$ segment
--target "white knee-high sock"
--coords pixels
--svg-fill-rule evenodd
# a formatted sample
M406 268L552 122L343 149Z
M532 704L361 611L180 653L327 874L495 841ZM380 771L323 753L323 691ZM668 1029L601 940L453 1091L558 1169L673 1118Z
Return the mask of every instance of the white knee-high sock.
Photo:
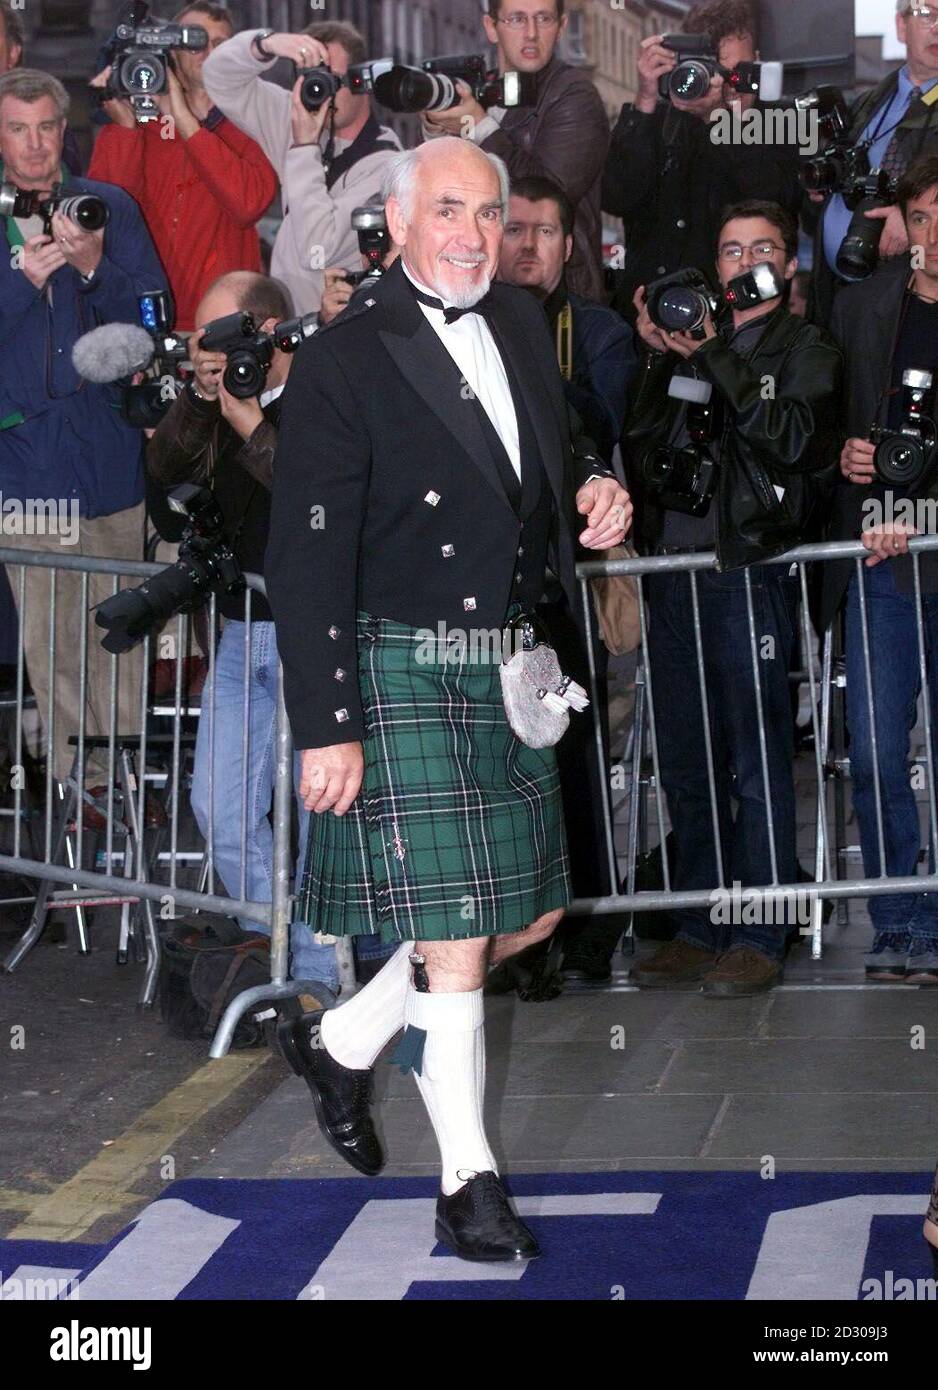
M413 1075L425 1104L442 1154L442 1191L449 1196L459 1189L471 1173L498 1170L485 1136L483 1112L485 1077L485 1056L482 989L456 993L420 993L411 986L406 994L406 1024L426 1031L421 1073Z
M322 1041L330 1055L344 1066L355 1069L363 1069L371 1066L386 1043L404 1027L405 1000L412 973L409 958L414 949L414 941L404 942L369 983L345 1003L324 1013L320 1029Z

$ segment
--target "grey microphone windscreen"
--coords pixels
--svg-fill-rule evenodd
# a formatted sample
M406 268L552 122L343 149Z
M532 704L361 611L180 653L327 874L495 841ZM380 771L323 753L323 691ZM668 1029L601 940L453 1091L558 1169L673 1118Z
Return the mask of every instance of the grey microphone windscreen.
M74 368L83 379L98 384L111 383L146 368L152 360L154 353L154 344L150 335L141 326L124 323L113 323L101 326L83 335L72 347L72 361Z

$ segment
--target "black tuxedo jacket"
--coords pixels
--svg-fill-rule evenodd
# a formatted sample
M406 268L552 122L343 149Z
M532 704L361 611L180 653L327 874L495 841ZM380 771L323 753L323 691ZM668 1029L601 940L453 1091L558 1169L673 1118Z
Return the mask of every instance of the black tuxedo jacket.
M502 628L518 563L520 522L508 499L467 385L420 308L399 262L378 283L299 350L283 395L265 573L284 672L285 698L297 748L313 748L362 739L363 724L357 677L356 609L432 632ZM612 476L568 414L562 380L542 307L526 290L496 283L491 289L490 323L517 377L555 502L549 562L576 613L575 536L586 524L575 511L575 492L593 475Z

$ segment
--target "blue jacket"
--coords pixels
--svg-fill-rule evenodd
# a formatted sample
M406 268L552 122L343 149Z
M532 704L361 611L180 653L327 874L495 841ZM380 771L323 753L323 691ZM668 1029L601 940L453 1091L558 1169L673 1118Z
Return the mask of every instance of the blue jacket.
M140 323L137 295L169 286L142 217L132 198L116 186L79 178L67 178L69 192L92 192L104 198L110 209L101 262L90 285L84 285L78 272L68 264L53 273L40 293L14 264L13 253L0 247L0 491L5 497L78 499L80 515L89 518L111 514L137 504L143 497L142 432L128 425L119 414L120 387L82 383L71 363L72 346L84 333L106 322ZM0 232L11 226L0 218Z
M638 367L633 331L621 316L611 309L570 292L568 297L572 312L573 340L573 377L566 385L566 395L583 420L584 431L594 442L601 457L609 465L621 434L630 402L631 389Z

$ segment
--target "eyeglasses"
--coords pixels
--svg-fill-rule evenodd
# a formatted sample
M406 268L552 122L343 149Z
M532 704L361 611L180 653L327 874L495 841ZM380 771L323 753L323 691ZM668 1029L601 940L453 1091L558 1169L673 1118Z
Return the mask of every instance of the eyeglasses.
M751 251L754 261L763 262L771 260L776 253L786 249L770 241L764 241L747 246L737 243L727 243L719 249L719 257L732 261L740 261L745 250Z
M555 14L551 14L547 12L540 12L530 15L520 12L513 12L506 16L497 18L496 22L502 24L509 29L518 30L525 28L530 20L534 21L538 29L548 29L555 26L559 23L559 17Z
M911 7L905 11L906 16L916 20L924 27L929 27L933 28L938 26L938 9L932 6L925 5Z

